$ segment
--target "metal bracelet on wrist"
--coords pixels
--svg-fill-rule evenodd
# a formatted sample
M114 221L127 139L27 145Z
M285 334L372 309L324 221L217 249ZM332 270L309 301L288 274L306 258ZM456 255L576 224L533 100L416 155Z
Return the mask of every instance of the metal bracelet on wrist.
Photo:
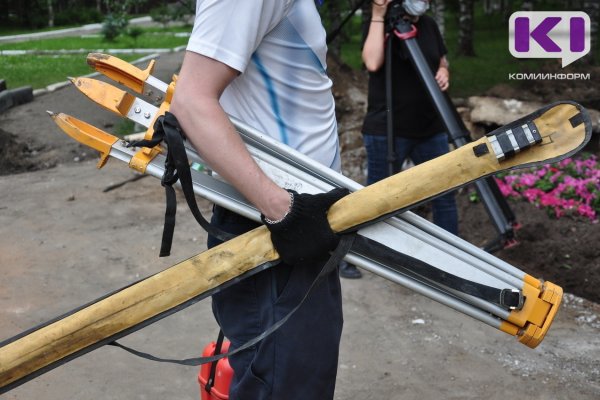
M288 192L290 196L290 205L288 210L283 216L283 217L277 220L271 220L265 216L264 219L265 222L272 225L275 224L282 222L289 214L291 212L294 202L294 196L293 192L288 191Z

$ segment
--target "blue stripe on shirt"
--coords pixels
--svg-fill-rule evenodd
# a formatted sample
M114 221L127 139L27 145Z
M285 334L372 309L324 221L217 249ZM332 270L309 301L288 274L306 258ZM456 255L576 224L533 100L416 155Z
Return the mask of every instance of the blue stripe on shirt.
M268 92L271 104L279 129L280 137L280 141L288 146L288 138L287 129L285 124L282 118L278 101L278 97L275 90L272 80L261 61L259 56L255 53L252 56L252 60L263 78L266 87Z

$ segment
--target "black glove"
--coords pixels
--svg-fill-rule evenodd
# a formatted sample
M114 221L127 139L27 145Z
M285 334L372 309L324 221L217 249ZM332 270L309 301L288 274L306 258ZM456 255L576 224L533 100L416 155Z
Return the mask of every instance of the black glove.
M314 195L308 194L299 194L295 191L289 190L293 197L291 209L285 217L279 222L268 221L262 214L261 219L270 231L273 244L283 262L293 265L314 261L321 259L330 251L336 247L340 240L339 236L332 231L327 220L327 210L338 200L350 193L347 189L337 188L329 192Z

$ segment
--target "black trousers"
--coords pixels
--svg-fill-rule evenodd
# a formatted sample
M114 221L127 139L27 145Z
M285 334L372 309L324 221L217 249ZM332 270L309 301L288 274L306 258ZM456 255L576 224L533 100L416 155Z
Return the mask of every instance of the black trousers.
M258 400L269 399L278 400L333 399L334 393L340 342L343 322L339 274L335 270L321 282L297 311L283 326L255 346L229 358L235 374L230 388L230 400ZM326 260L322 264L293 266L282 263L253 275L212 296L213 312L226 337L231 341L231 351L260 334L282 318L301 301ZM215 206L211 224L231 233L240 234L255 228L259 224L219 207ZM221 243L213 237L208 238L209 249Z

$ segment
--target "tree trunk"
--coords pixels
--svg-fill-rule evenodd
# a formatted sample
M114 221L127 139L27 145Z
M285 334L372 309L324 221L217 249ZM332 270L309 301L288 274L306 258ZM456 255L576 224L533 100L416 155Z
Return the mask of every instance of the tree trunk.
M514 3L513 0L502 0L502 5L501 9L504 20L508 22L511 14L513 13L513 7Z
M473 42L474 14L474 0L459 0L459 24L458 47L458 54L465 56L474 56L475 54Z
M445 33L445 18L444 20L445 12L445 0L434 0L432 3L432 8L433 16L436 22L443 37Z
M583 11L588 14L591 22L591 26L590 39L591 39L590 52L583 58L587 63L591 65L595 64L594 55L594 51L597 46L598 34L598 21L600 17L600 3L596 0L583 0Z
M533 1L523 1L521 8L522 11L533 11L534 8Z
M48 16L48 27L52 28L53 26L54 28L54 17L53 4L53 0L47 0Z
M96 8L98 12L98 13L102 13L102 9L101 6L102 0L96 0Z
M10 17L10 11L9 6L6 1L4 1L0 0L0 21L1 23L5 23L9 21Z
M505 1L503 0L484 0L483 3L483 10L485 15L490 15L498 12L504 9Z

